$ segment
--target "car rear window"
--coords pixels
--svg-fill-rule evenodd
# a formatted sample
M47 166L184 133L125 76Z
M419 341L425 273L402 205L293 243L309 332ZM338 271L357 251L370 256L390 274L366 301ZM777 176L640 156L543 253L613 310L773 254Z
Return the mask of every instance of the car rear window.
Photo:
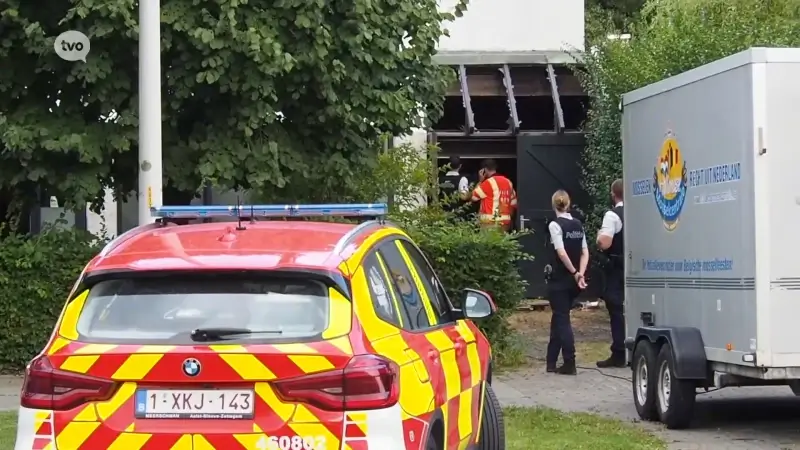
M283 280L234 277L230 280L216 275L203 278L176 278L170 277L118 279L102 281L91 287L77 322L77 331L83 340L95 342L178 343L191 343L191 331L200 328L246 328L257 333L236 335L235 341L303 339L319 335L328 328L330 303L327 286L315 280Z

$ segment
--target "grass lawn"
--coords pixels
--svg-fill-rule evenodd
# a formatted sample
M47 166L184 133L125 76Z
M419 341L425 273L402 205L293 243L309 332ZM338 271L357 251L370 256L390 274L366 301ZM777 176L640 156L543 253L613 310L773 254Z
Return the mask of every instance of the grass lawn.
M16 413L12 412L0 412L0 450L13 450L16 436Z
M579 413L568 414L549 409L513 408L505 408L505 415L507 439L507 450L577 450L581 449L624 450L657 450L666 449L665 442L651 434L630 424L589 414Z
M505 408L505 414L507 437L507 450L578 450L582 449L625 450L658 450L667 448L665 443L652 435L631 425L587 414L566 414L546 409L514 408ZM0 415L0 450L13 450L16 433L16 414L3 412Z

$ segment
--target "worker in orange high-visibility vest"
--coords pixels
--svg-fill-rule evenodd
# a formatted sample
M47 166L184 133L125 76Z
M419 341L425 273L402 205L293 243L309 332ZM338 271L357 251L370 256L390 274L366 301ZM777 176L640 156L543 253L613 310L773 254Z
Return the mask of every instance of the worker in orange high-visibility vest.
M478 185L473 191L471 201L480 203L478 219L482 226L499 226L505 231L510 231L512 227L512 217L517 205L517 197L511 181L504 176L497 174L497 164L495 160L487 159L482 163L482 167L479 173L480 181Z

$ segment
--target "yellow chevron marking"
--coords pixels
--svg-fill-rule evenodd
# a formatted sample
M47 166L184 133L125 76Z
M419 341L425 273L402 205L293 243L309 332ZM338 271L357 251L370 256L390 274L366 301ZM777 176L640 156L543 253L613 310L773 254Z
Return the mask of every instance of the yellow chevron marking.
M440 352L444 352L454 348L454 344L448 335L442 330L438 330L426 333L426 337L431 344Z
M470 436L473 430L472 418L473 410L472 402L474 393L471 388L460 393L460 398L458 408L458 426L460 439L464 439Z
M322 371L334 369L336 367L328 360L324 356L312 355L290 355L289 359L293 361L301 370L307 374L320 372Z
M136 353L129 356L126 360L117 370L112 376L113 379L122 380L139 380L143 379L163 356L163 354L140 354Z
M146 345L137 349L135 353L140 354L153 353L158 354L162 354L170 352L176 348L175 346L165 345Z
M54 354L71 343L71 341L60 337L56 337L47 352L48 355L52 355Z
M336 347L344 353L351 356L353 352L351 344L348 337L341 337L328 341L328 342Z
M402 409L412 416L418 417L431 411L431 400L434 396L432 385L428 382L422 383L419 379L415 369L411 364L400 366L400 397L399 402Z
M123 384L112 398L106 402L96 403L97 413L101 420L105 420L121 407L134 393L136 389L136 384L131 382Z
M35 414L35 419L38 423L39 422L45 421L49 419L51 414L49 411L37 411Z
M68 303L64 311L62 320L59 329L59 335L69 340L73 341L78 339L77 324L78 318L88 296L89 290L85 291Z
M121 433L112 443L107 450L140 450L152 436L151 434L139 433Z
M320 419L310 411L307 407L302 404L298 404L295 412L292 418L292 423L319 423Z
M295 408L294 404L288 404L280 401L275 394L271 386L267 383L255 383L255 393L285 422L289 422L294 412Z
M328 327L322 334L323 339L329 339L349 334L352 327L352 305L350 301L345 298L342 294L333 288L329 288L329 314Z
M225 344L219 345L211 345L210 348L216 352L221 353L248 353L247 349L243 345Z
M214 446L210 444L204 436L197 434L193 435L193 450L217 450Z
M292 423L290 426L298 436L320 436L325 438L326 444L326 448L333 449L340 448L340 443L338 437L329 431L329 430L325 425L318 423Z
M192 435L188 434L184 434L171 448L170 450L193 450Z
M474 387L478 386L482 378L480 357L478 353L477 346L475 343L467 344L467 356L469 364L470 369L471 381L471 386L469 387Z
M82 409L75 417L72 421L85 422L97 422L97 417L94 405L93 404L89 404Z
M291 344L277 344L273 346L277 350L285 354L318 354L318 351L311 347L305 344L299 343L295 343Z
M100 426L100 422L69 422L57 436L56 439L56 448L73 449L80 448L87 438Z
M103 344L89 344L76 350L73 353L77 355L80 354L95 354L97 355L105 353L117 347L117 345Z
M99 355L83 355L79 356L68 356L61 365L59 369L79 373L86 373L99 358Z
M253 426L253 432L256 433L263 433L263 431L261 428L261 427L254 423Z
M246 353L232 353L228 354L220 354L220 357L245 380L272 380L276 378L275 374L271 371L252 354Z
M364 331L369 341L374 342L389 336L398 334L399 330L395 327L379 319L376 314L371 300L370 293L363 267L359 267L352 276L351 280L351 284L353 292L353 298L356 315L361 323ZM395 350L402 352L405 345Z
M233 437L238 441L242 448L247 449L260 449L259 444L263 445L263 443L267 438L267 434L234 434Z
M128 432L134 432L135 430L135 425L136 424L132 423L123 431Z

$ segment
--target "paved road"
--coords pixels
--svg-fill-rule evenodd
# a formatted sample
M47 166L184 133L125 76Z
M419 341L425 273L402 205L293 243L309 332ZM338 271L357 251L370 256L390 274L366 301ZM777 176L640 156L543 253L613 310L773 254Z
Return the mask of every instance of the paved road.
M695 424L691 430L681 431L666 430L661 425L649 424L644 425L664 437L674 450L767 450L800 449L800 398L795 398L788 387L751 387L747 388L728 388L698 396L695 414ZM493 384L501 403L508 405L531 406L544 406L571 412L592 412L623 420L639 421L633 405L629 369L595 370L579 370L578 377L569 377L546 374L542 369L529 369L518 373L498 375Z
M794 397L788 387L770 387L766 388L729 388L699 396L696 411L696 423L693 429L686 431L670 431L652 423L645 425L664 437L670 444L670 450L769 450L800 449L800 399ZM498 375L494 382L495 391L503 405L543 406L569 411L581 411L592 412L624 420L638 421L632 402L629 369L606 370L604 375L595 370L580 370L577 378L545 374L542 369L531 369L523 372ZM0 377L0 410L17 410L21 381L20 377Z

